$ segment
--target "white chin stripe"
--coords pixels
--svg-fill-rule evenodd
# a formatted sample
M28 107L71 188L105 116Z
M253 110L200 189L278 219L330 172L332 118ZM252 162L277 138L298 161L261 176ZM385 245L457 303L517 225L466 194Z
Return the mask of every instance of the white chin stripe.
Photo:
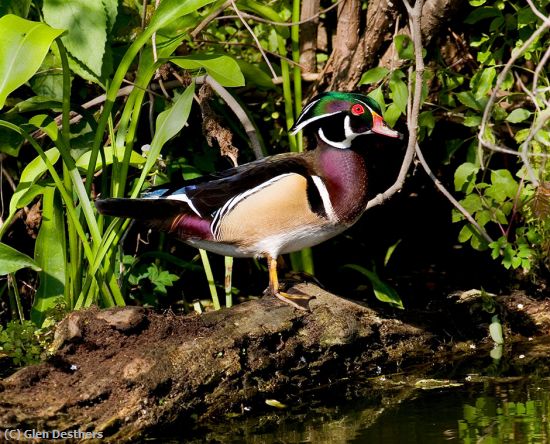
M318 133L319 136L324 142L333 147L341 149L347 149L351 147L351 144L352 140L357 136L353 133L353 137L351 137L339 142L337 141L332 141L327 138L324 134L322 128L319 128Z

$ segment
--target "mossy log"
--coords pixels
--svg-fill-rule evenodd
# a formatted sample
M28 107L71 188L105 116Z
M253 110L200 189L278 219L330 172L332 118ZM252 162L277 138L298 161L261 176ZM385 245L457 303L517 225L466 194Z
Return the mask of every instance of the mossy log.
M160 314L137 307L116 308L104 310L93 308L72 313L60 323L55 335L53 355L43 364L24 368L0 383L0 428L19 428L43 430L75 430L100 432L109 443L131 440L149 430L183 421L186 425L206 420L218 420L222 414L252 409L259 411L269 398L285 402L289 396L363 375L390 373L414 359L432 360L437 342L430 331L394 318L384 318L371 309L328 293L311 284L300 284L298 290L316 297L310 303L310 313L297 310L270 296L240 304L229 309L197 315Z

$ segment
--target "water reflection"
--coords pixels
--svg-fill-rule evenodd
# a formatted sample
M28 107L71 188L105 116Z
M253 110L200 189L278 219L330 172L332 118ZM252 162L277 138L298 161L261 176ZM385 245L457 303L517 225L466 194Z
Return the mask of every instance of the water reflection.
M436 374L452 377L454 383L415 379L405 375L373 379L339 389L332 386L329 395L305 397L288 403L289 407L282 410L274 408L265 413L265 407L257 406L245 417L221 418L214 423L202 424L200 429L188 430L183 423L161 438L157 434L149 440L160 442L284 444L303 443L331 443L432 444L452 442L461 443L498 443L523 444L550 443L550 363L549 357L550 337L527 343L515 344L506 351L502 359L497 359L486 350L478 360L462 359L456 362L439 362Z

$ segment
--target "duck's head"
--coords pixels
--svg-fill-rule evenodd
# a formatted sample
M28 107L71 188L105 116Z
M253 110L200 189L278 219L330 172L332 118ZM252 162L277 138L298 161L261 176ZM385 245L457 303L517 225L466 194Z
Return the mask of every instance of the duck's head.
M354 139L359 136L371 134L378 134L389 137L403 139L403 134L389 128L381 116L382 112L377 102L369 97L358 93L342 92L326 92L317 96L305 107L290 131L294 134L307 127L315 131L319 138L331 146L344 149L350 148Z

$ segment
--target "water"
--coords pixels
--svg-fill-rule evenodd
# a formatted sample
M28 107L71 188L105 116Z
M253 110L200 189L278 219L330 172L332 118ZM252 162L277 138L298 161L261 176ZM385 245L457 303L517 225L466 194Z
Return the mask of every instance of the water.
M247 415L231 418L219 418L215 424L205 424L199 429L185 431L184 423L170 431L168 436L153 438L158 442L279 444L308 443L371 443L394 444L481 443L487 444L498 443L523 444L550 443L550 339L543 338L533 343L518 344L500 360L493 360L486 351L481 357L453 362L440 362L436 373L439 378L444 371L450 380L423 380L413 375L415 370L392 376L370 379L364 382L333 389L321 396L313 395L283 409L272 407L258 415L250 411Z
M428 389L419 389L400 385L380 391L380 387L374 387L370 395L345 403L315 402L310 409L303 405L289 410L277 410L259 417L222 419L218 425L210 425L191 434L172 431L169 437L152 439L159 442L280 444L313 443L342 444L346 443L421 444L455 443L514 444L550 443L550 378L513 377L509 378L490 378L475 382L465 382L459 386Z

